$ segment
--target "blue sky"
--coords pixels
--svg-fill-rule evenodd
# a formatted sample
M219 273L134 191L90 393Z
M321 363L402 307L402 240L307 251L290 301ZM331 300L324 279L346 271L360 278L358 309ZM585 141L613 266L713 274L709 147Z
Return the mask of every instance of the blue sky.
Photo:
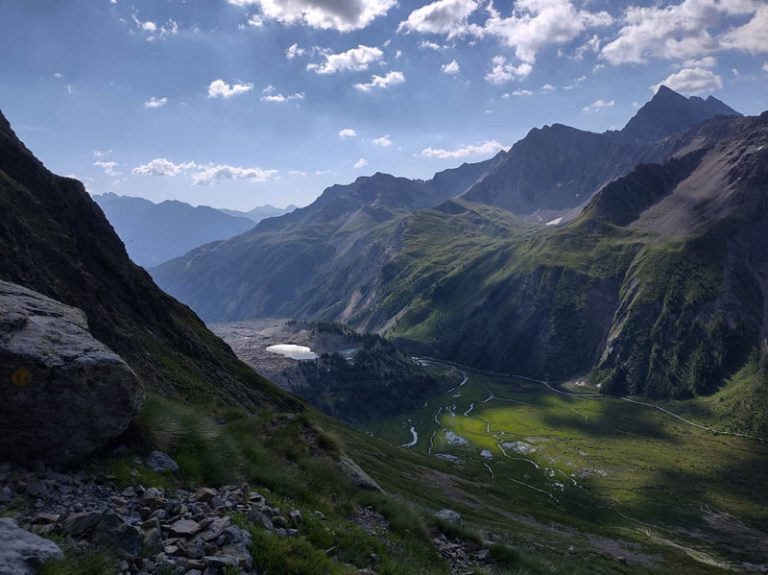
M423 178L463 162L483 160L524 136L533 127L556 122L598 131L622 126L661 81L688 95L714 95L745 114L756 114L768 109L768 4L763 0L676 0L668 2L612 2L601 0L440 0L436 2L391 0L0 0L0 107L26 144L55 172L83 179L91 193L107 192L241 209L263 204L308 204L327 186L378 171Z

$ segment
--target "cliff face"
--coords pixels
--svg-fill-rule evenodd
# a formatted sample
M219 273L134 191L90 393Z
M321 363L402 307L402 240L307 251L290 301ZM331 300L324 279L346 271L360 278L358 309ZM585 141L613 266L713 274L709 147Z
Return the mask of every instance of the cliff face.
M150 390L187 398L213 397L252 404L264 401L288 401L268 383L236 359L230 349L210 332L192 311L159 290L148 274L131 262L122 243L100 210L78 181L57 176L48 171L17 138L6 119L0 113L0 278L27 287L85 312L93 335L124 358Z

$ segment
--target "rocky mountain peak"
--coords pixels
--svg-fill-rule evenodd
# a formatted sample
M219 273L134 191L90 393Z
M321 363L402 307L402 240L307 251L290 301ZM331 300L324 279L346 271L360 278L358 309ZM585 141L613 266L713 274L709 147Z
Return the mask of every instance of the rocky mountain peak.
M651 100L641 107L635 115L618 134L619 138L625 141L633 143L649 143L660 140L674 133L681 131L719 115L730 116L741 116L741 114L716 98L710 95L706 100L700 97L694 96L688 98L666 86L661 85Z

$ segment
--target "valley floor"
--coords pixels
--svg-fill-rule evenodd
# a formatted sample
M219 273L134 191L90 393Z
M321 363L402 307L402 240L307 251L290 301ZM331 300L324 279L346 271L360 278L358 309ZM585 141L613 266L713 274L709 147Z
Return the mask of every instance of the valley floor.
M402 469L390 458L391 469L375 475L385 486L413 493L414 473L422 483L417 493L430 506L453 506L477 527L493 533L518 547L526 545L547 553L610 559L630 570L596 569L588 572L768 572L768 445L758 440L712 432L707 422L682 419L653 405L599 395L584 381L556 387L529 379L490 374L432 360L421 359L431 370L455 372L457 386L426 403L422 408L392 420L370 425L369 434L413 453L412 466ZM381 465L368 457L370 466Z

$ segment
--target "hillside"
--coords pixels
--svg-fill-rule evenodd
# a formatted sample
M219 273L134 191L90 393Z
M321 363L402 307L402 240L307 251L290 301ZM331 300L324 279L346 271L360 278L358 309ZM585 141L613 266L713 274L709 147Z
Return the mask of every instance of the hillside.
M157 204L145 199L108 193L94 196L94 200L99 206L124 243L131 259L142 267L149 268L184 254L193 249L207 243L230 238L251 229L255 223L250 217L229 215L208 206L194 206L178 201L165 201Z
M511 241L477 234L471 256L458 260L435 258L434 244L446 252L467 251L456 241L450 245L450 230L482 228L474 220L494 221L474 204L456 204L450 219L435 211L421 213L410 220L404 234L404 248L385 273L390 281L381 288L387 295L365 320L381 326L398 317L391 333L463 363L554 380L565 379L592 371L594 380L610 393L686 397L711 393L744 365L751 351L759 349L765 337L766 252L760 239L766 233L766 155L768 148L768 113L756 118L717 119L674 139L675 156L663 165L642 165L604 188L573 223L558 229L541 230ZM411 290L414 285L430 286Z
M100 209L78 181L54 175L45 168L17 138L5 117L0 114L0 278L32 289L66 304L82 309L86 313L89 327L96 338L121 355L141 378L149 390L180 398L218 398L250 405L273 401L298 408L298 403L282 393L239 361L228 347L211 333L193 312L158 289L148 274L130 260L123 245Z
M418 210L434 206L464 191L485 171L487 163L482 162L439 173L430 181L412 180L381 174L359 178L351 184L331 186L312 204L284 216L263 221L249 232L227 241L205 246L152 270L153 276L160 286L191 306L207 321L229 321L259 317L323 317L348 319L376 296L376 278L381 268L398 250L400 227L404 217Z

